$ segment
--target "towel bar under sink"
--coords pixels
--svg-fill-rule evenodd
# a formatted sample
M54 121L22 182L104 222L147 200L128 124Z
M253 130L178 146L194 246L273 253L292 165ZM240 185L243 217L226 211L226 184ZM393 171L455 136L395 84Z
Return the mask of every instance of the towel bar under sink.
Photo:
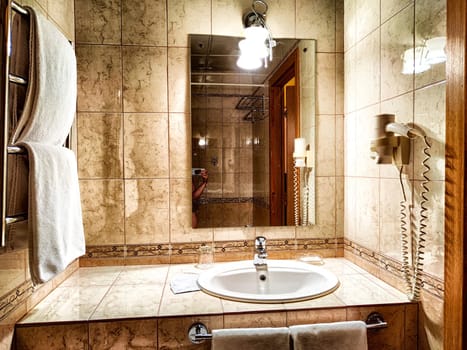
M203 342L206 340L212 340L212 334L208 333L208 328L202 323L194 323L189 329L188 333L188 337L193 344L198 344ZM387 328L388 326L387 322L386 322L381 314L377 312L373 312L367 317L366 321L367 329L371 330L378 329Z

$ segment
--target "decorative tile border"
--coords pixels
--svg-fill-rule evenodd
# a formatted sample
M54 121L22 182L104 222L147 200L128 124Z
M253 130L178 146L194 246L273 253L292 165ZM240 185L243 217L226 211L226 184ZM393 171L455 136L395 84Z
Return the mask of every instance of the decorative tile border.
M26 301L26 300L34 291L34 287L30 280L25 282L19 286L14 290L0 298L0 322L4 319L17 307L21 304Z
M197 255L199 251L199 247L208 244L205 242L190 242L186 243L166 243L151 245L121 245L99 246L87 246L85 258L97 258L101 259L110 258L141 257L159 257L182 256L190 256ZM314 239L272 239L268 240L268 249L271 251L279 251L290 252L308 250L337 249L342 249L344 244L344 238L338 238L328 239L320 238ZM240 241L221 241L213 242L214 253L248 253L253 251L254 244L254 240L244 240Z
M373 265L382 271L388 273L393 276L402 281L402 263L395 259L370 250L356 243L346 239L344 239L344 247L345 251L354 255ZM441 279L422 271L422 282L423 280L422 289L435 296L442 299L444 298L444 281Z

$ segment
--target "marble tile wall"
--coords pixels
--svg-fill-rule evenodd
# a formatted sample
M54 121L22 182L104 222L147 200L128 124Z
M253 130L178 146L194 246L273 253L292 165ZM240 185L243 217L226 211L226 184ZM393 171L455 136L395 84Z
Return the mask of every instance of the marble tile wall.
M64 277L62 276L40 288L33 289L30 280L28 256L28 249L14 244L15 240L10 237L6 249L0 248L0 349L10 349L13 332L13 325L29 310L58 284ZM33 7L37 11L41 12L47 19L54 23L57 27L69 40L74 41L75 30L74 25L74 0L16 0L20 5ZM72 270L78 267L77 261L71 267ZM69 271L64 274L69 275Z
M252 239L261 229L245 230L241 228L203 229L191 229L191 172L191 124L188 67L188 33L242 36L242 13L252 5L250 0L227 1L223 0L161 1L144 0L139 2L104 0L82 0L76 3L76 50L78 61L78 159L84 221L88 251L111 245L124 256L128 243L153 245L192 242L211 242L225 239L232 240ZM318 92L317 110L318 138L318 158L323 161L317 166L318 184L318 225L308 228L267 228L267 235L272 238L290 238L343 237L343 206L338 204L343 197L343 48L343 0L287 0L283 1L269 1L268 23L274 36L288 38L317 38Z
M417 74L402 74L402 55L405 50L422 45L426 39L446 35L446 0L400 0L394 1L344 0L345 92L344 102L345 114L345 144L344 148L345 186L345 213L344 234L346 239L379 254L401 261L399 203L402 198L397 167L390 165L377 165L370 157L369 144L373 134L373 116L380 113L396 113L396 121L415 124L425 131L431 145L430 173L429 194L425 260L425 273L441 281L444 277L444 178L445 106L445 90L446 80L444 63L433 65L427 71ZM421 199L420 192L424 142L418 138L413 144L410 165L404 168L403 177L409 201L418 207ZM422 348L437 349L442 347L441 334L425 326ZM420 318L431 318L442 329L442 321L437 313L442 309L442 299L434 298L436 307L423 309L427 312ZM432 303L432 299L424 296L422 305ZM352 258L354 253L346 249L345 256ZM415 220L421 216L415 211Z

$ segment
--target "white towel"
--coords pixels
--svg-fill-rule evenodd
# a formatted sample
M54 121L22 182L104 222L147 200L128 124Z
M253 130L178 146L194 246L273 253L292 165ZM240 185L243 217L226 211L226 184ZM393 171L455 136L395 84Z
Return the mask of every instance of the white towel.
M200 287L198 286L197 281L199 274L193 273L183 273L173 277L170 282L170 287L173 293L177 294L195 291L199 291Z
M289 326L293 342L293 346L294 350L367 350L367 331L366 324L362 321L350 321L346 322L327 323L306 325Z
M288 327L279 327L275 328L242 328L226 329L212 330L212 343L211 350L263 350L267 349L282 350L289 350L290 346L290 333Z
M28 8L30 20L30 66L25 106L19 122L13 134L13 143L25 146L28 151L29 163L29 196L28 215L30 240L30 266L33 283L44 283L64 269L74 260L85 253L84 234L75 154L62 146L71 128L75 116L77 83L76 60L73 49L68 41L57 29L54 25L32 9Z

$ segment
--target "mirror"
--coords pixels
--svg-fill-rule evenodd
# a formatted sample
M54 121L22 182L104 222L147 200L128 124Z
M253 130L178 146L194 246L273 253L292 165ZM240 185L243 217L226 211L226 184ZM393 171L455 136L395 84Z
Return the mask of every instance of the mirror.
M190 63L192 148L192 211L194 228L254 226L308 225L314 223L314 182L315 74L315 40L275 39L277 44L273 49L273 60L257 70L247 71L237 67L236 62L240 53L237 43L244 38L210 35L190 35Z

